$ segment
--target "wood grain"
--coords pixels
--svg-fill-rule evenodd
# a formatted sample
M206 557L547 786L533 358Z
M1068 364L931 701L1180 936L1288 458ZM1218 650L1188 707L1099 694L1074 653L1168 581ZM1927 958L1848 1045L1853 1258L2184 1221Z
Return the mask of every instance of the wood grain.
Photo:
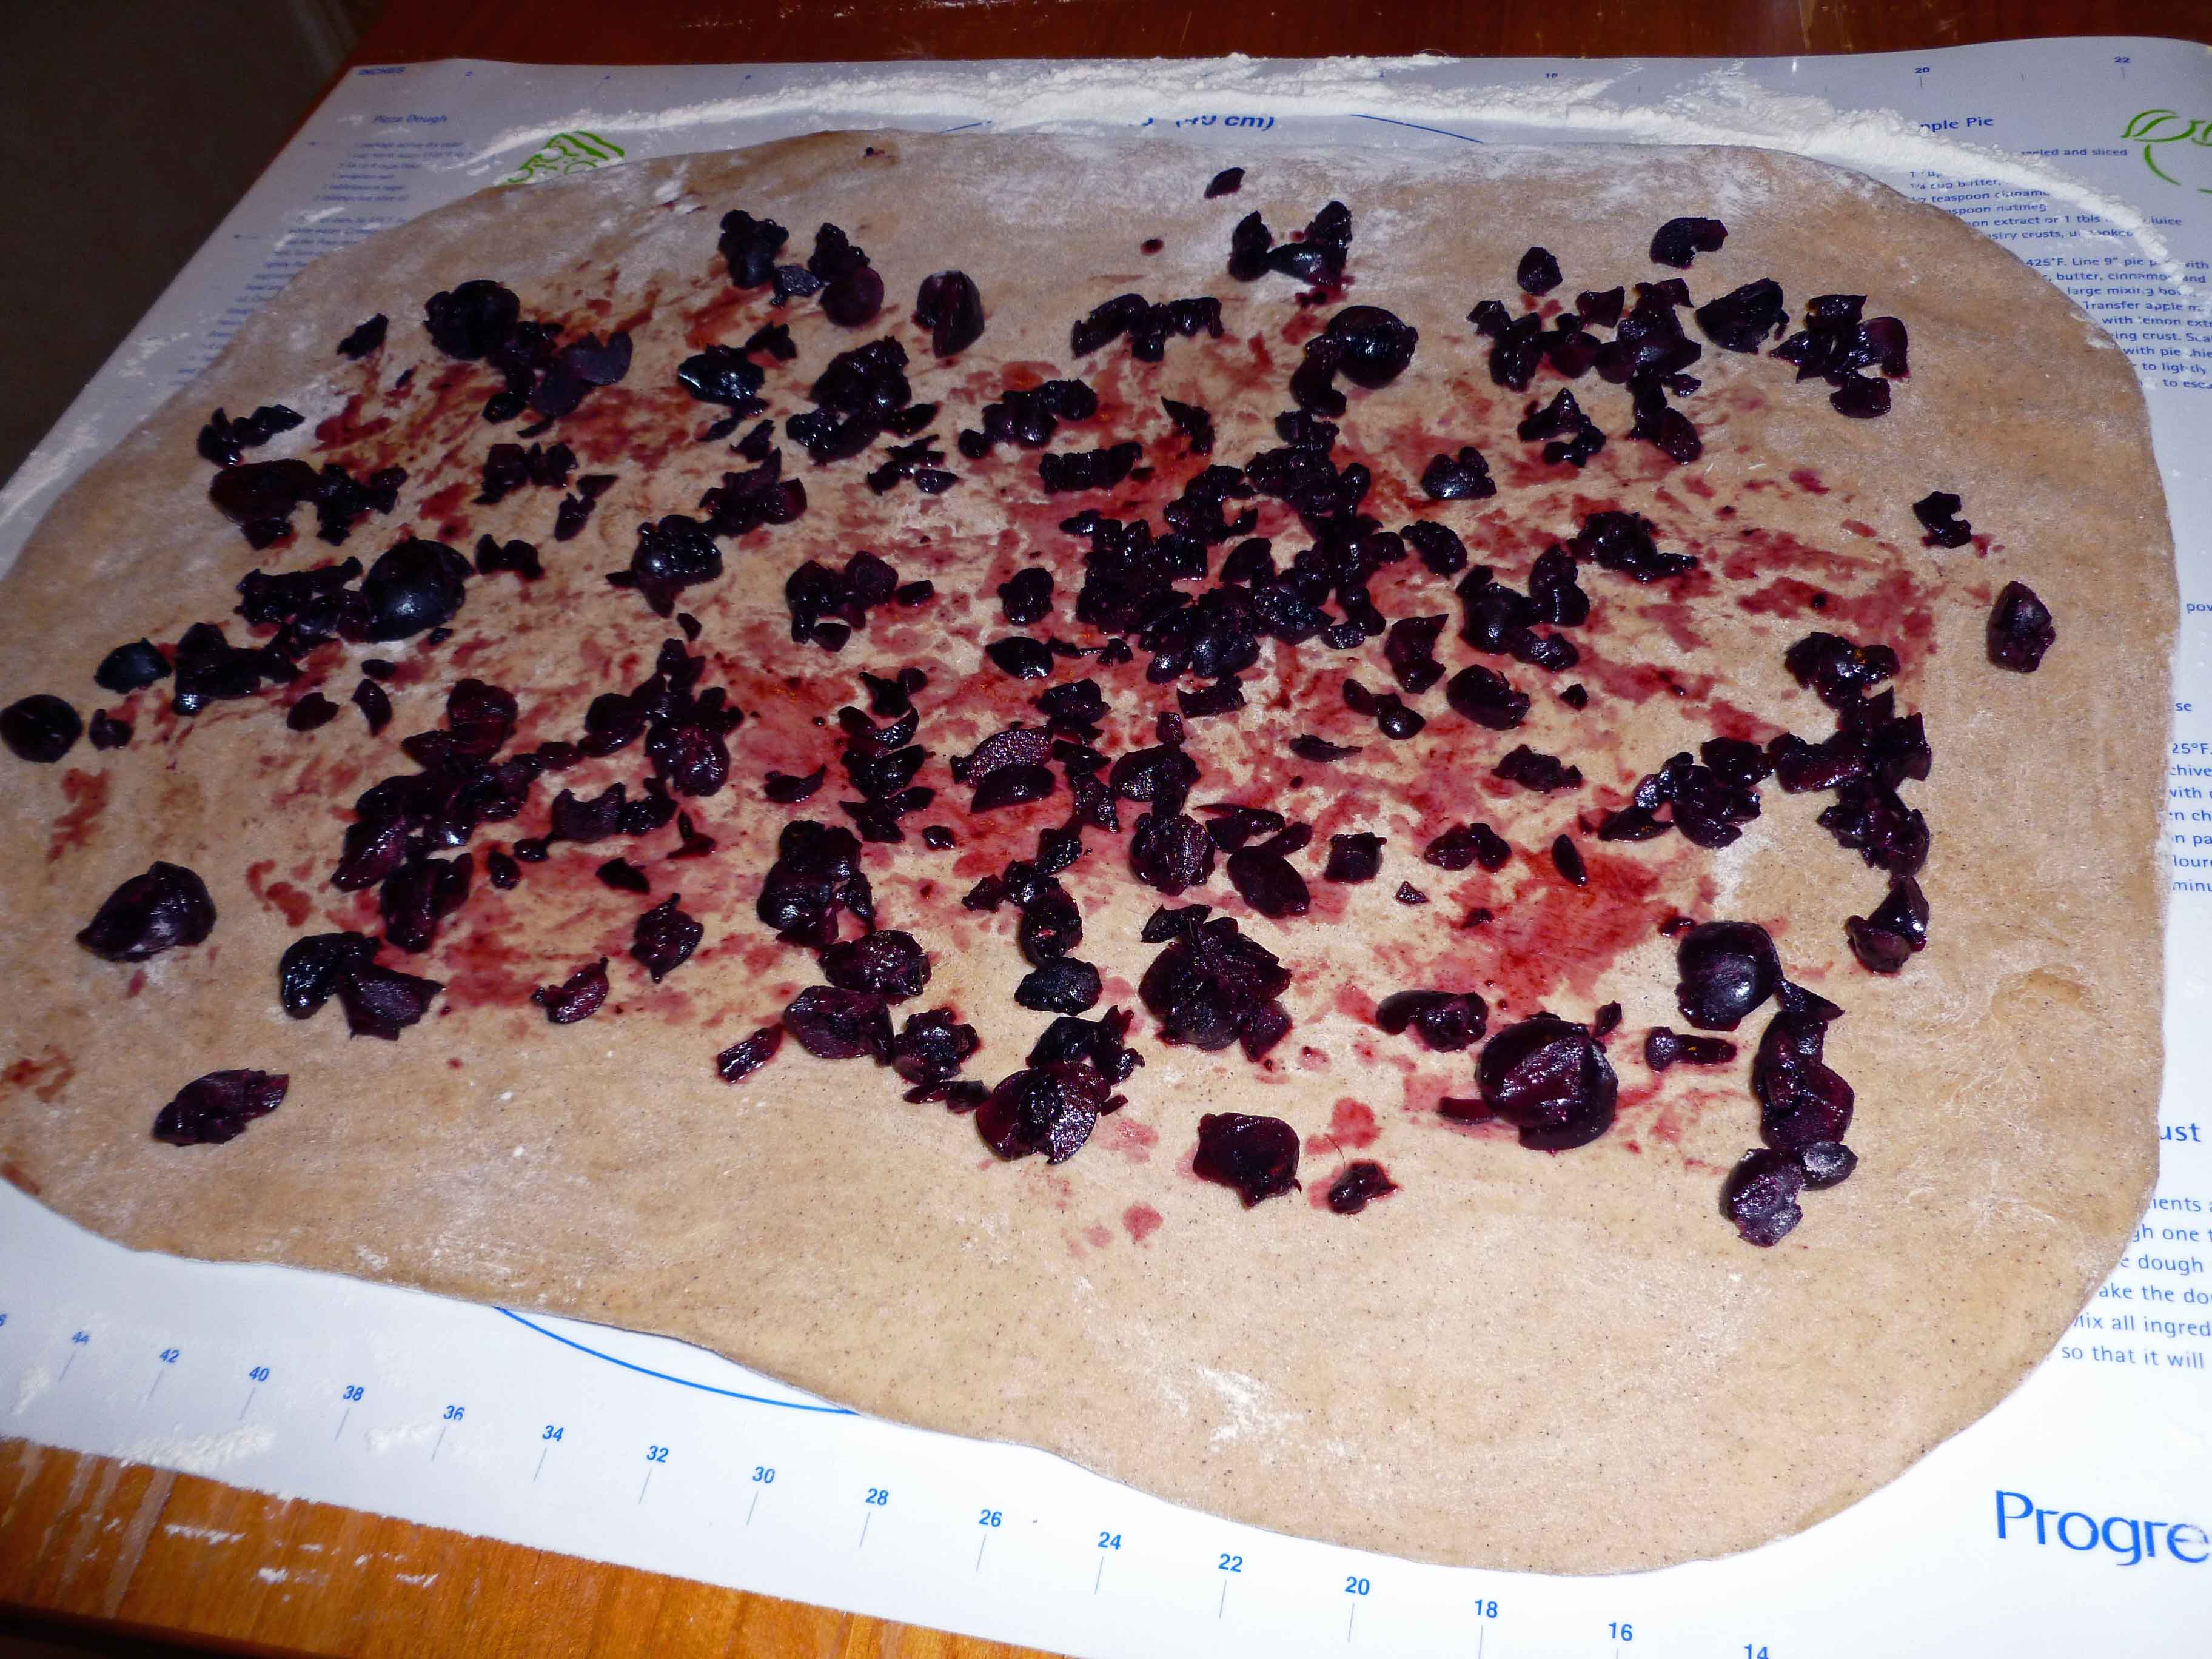
M737 1655L756 1659L1047 1659L1033 1651L583 1560L307 1502L278 1499L190 1476L8 1440L0 1442L0 1607L129 1637L151 1636L259 1655L347 1655L366 1659L422 1659L433 1655L542 1659L686 1659Z
M1020 1659L1030 1651L592 1562L310 1503L277 1500L191 1476L0 1440L0 1623L9 1610L97 1628L119 1654L144 1637L262 1655L431 1656L752 1656L767 1659ZM1182 0L763 0L743 6L692 0L614 6L598 0L393 0L361 39L355 64L467 58L556 63L765 62L1041 57L1285 56L1437 52L1470 57L1771 55L1905 51L2028 36L2123 34L2212 41L2212 9L2201 0L1480 0L1446 8L1425 0L1368 0L1358 5L1191 3Z
M1236 52L1269 57L1438 52L1471 56L1710 56L1903 51L2030 36L2107 34L2212 40L2212 9L2201 0L1470 0L1448 6L1425 0L1362 0L1360 4L1264 0L1226 5L1200 0L758 0L738 6L706 0L657 0L651 5L607 5L600 0L545 0L524 7L505 0L395 0L361 40L355 62L404 62L460 56L556 63L753 62L1047 57L1206 57Z

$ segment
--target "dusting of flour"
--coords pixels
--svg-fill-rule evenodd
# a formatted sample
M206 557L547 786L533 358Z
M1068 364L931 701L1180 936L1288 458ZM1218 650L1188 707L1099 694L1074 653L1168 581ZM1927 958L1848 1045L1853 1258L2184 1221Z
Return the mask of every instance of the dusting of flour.
M577 109L557 122L611 136L678 138L688 130L803 117L827 130L840 125L987 125L994 129L1082 133L1165 123L1191 114L1369 118L1417 125L1532 129L1592 141L1646 144L1726 144L1771 149L1890 175L1923 169L2039 191L2100 217L2137 244L2179 289L2180 267L2142 211L2045 161L1929 132L1893 109L1841 109L1820 96L1774 91L1755 83L1741 62L1716 67L1681 92L1653 105L1620 103L1607 95L1633 64L1611 75L1501 86L1443 84L1439 73L1463 74L1465 62L1436 58L1336 58L1292 63L1235 55L1220 59L825 66L770 89L662 109ZM503 170L544 140L545 123L507 128L473 155L447 165L479 177Z

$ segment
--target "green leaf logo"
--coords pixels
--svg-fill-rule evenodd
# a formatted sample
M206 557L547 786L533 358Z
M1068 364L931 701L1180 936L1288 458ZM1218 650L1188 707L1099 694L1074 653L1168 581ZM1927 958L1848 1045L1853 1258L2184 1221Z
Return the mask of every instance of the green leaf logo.
M2143 161L2153 173L2169 184L2182 184L2160 166L2154 152L2157 145L2185 142L2212 148L2212 121L2187 118L2169 109L2149 109L2139 112L2127 122L2121 135L2124 140L2142 145ZM2212 188L2199 187L2201 193L2212 193Z
M566 175L593 170L604 163L621 160L626 154L623 148L594 133L581 130L560 132L549 138L542 148L521 164L516 173L500 181L503 184L523 184L547 177Z

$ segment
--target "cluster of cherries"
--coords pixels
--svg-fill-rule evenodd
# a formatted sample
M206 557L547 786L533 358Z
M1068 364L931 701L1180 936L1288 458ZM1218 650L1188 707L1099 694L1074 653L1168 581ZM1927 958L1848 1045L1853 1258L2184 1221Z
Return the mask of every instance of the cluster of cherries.
M1202 775L1187 723L1236 715L1263 641L1344 653L1381 637L1395 691L1344 680L1343 699L1389 742L1414 737L1430 719L1409 702L1446 680L1435 649L1449 616L1383 617L1369 591L1376 574L1411 556L1456 584L1464 643L1545 674L1575 665L1585 566L1644 585L1694 570L1633 513L1594 511L1514 589L1431 520L1389 530L1365 511L1370 471L1336 454L1345 390L1386 387L1412 364L1419 331L1380 306L1340 308L1305 344L1271 449L1197 471L1153 523L1081 508L1060 527L1087 545L1073 617L1105 640L1090 647L1027 632L1054 615L1053 574L1030 566L997 591L1009 632L984 647L997 672L1049 682L1064 661L1146 662L1148 684L1180 684L1150 745L1110 757L1097 746L1109 707L1095 678L1047 685L1035 701L1043 723L1008 726L950 763L975 817L1066 795L1068 813L963 901L974 911L1015 910L1020 1006L1055 1015L1022 1066L993 1087L960 1074L981 1042L951 1007L891 1018L928 986L930 957L911 933L878 925L862 843L900 842L939 792L918 783L921 670L863 677L870 706L838 711L850 827L799 818L784 827L756 910L781 940L813 951L823 980L715 1060L731 1082L771 1061L787 1034L820 1059L871 1059L976 1125L999 1157L1073 1157L1140 1064L1123 1008L1086 1018L1103 994L1064 873L1130 808L1129 868L1169 900L1210 881L1218 859L1241 898L1271 920L1305 914L1312 892L1292 860L1314 831L1267 808L1190 799ZM303 937L278 964L281 1005L304 1019L336 997L354 1034L391 1038L422 1018L441 986L378 963L386 946L422 954L471 892L476 831L521 816L540 777L638 744L650 771L586 799L561 790L544 833L486 853L489 883L510 888L556 848L679 828L674 860L714 852L680 802L713 797L729 783L727 736L744 718L686 648L700 625L687 613L643 684L593 699L577 738L505 754L518 720L512 693L471 678L452 688L443 726L400 741L416 770L386 777L360 796L331 884L376 891L384 932ZM1885 900L1845 929L1863 966L1894 974L1927 942L1926 823L1897 793L1930 763L1920 718L1895 709L1893 651L1816 632L1790 648L1785 664L1838 717L1828 738L1713 742L1670 758L1597 828L1599 839L1729 845L1759 811L1759 783L1835 794L1820 823L1890 878ZM238 612L266 641L240 647L203 622L167 649L140 640L109 653L94 678L120 694L173 675L179 714L299 678L302 659L331 644L445 638L475 579L544 574L533 544L482 538L474 555L409 537L377 558L245 578ZM1771 938L1752 922L1677 923L1678 1007L1695 1032L1727 1032L1774 1000L1751 1071L1764 1141L1726 1179L1723 1206L1747 1241L1771 1246L1797 1224L1800 1196L1848 1178L1852 1090L1821 1058L1836 1006L1784 979ZM1470 312L1497 384L1525 392L1540 369L1626 386L1633 416L1626 435L1687 462L1703 443L1684 409L1703 350L1678 313L1722 350L1759 354L1789 327L1782 289L1763 278L1699 306L1676 277L1581 295L1552 319L1488 299ZM1621 1013L1610 1003L1586 1026L1545 1011L1492 1033L1480 995L1420 988L1384 998L1376 1023L1442 1053L1479 1048L1475 1095L1443 1102L1448 1119L1509 1125L1524 1146L1554 1152L1589 1144L1613 1125L1619 1084L1605 1049ZM1287 969L1233 920L1189 902L1156 909L1142 938L1159 948L1138 990L1164 1041L1261 1059L1291 1031ZM533 440L631 368L628 336L569 339L483 279L431 297L423 325L440 351L500 375L483 416ZM914 401L905 346L889 335L833 356L783 429L820 466L884 449L867 485L939 494L959 483L930 430L939 406ZM280 404L202 428L214 502L258 549L285 538L301 505L337 544L368 514L392 512L405 474L245 459L301 419ZM750 470L727 472L695 510L641 524L629 565L607 576L662 616L723 572L720 543L800 518L808 502L763 419L732 448ZM1006 446L1036 453L1042 494L1092 492L1151 476L1139 442L1048 451L1059 428L1096 417L1097 392L1071 377L1000 392L954 446L970 462ZM778 262L788 233L740 210L724 216L719 245L735 287L817 301L833 325L858 330L883 310L883 277L836 225L823 224L805 264ZM1878 417L1908 368L1905 325L1828 294L1770 354L1828 385L1838 412ZM160 861L117 890L78 939L105 959L130 963L209 937L216 912L195 873ZM926 605L934 590L863 551L837 567L808 558L785 584L793 641L837 652L878 607ZM1251 213L1232 232L1227 273L1240 283L1284 275L1325 304L1345 280L1352 216L1334 201L1285 240ZM1254 1204L1297 1187L1298 1137L1281 1119L1230 1112L1201 1118L1194 1169ZM1132 292L1099 304L1070 328L1073 357L1117 348L1158 362L1171 341L1224 334L1218 297L1153 301ZM787 325L686 358L677 383L718 414L701 438L718 442L763 409L764 363L796 355ZM228 1139L283 1099L286 1078L234 1070L199 1078L160 1112L155 1133L178 1144ZM479 503L535 487L564 490L553 536L574 537L612 475L578 477L565 444L492 445ZM975 343L988 316L975 282L954 270L923 280L913 317L941 360ZM1518 426L1547 464L1584 466L1608 440L1565 386ZM64 699L35 695L0 711L0 740L24 759L59 761L83 728ZM2056 634L2047 608L2014 581L1988 621L1990 660L2032 672ZM704 932L672 892L637 917L630 954L655 982L690 957ZM1470 664L1443 685L1449 708L1490 731L1519 726L1531 702L1498 667ZM1487 499L1498 487L1476 447L1434 456L1419 481L1435 501ZM605 957L533 997L555 1024L591 1018L612 989ZM1441 869L1502 868L1512 848L1486 824L1439 835L1423 855ZM1733 1042L1655 1027L1642 1048L1652 1070L1733 1060ZM1543 793L1580 787L1579 769L1522 744L1493 769L1508 784ZM1683 270L1726 239L1718 221L1677 218L1656 233L1652 259ZM1361 832L1331 836L1323 881L1372 880L1383 841ZM1346 1214L1397 1188L1379 1163L1358 1160L1334 1179L1328 1205ZM1284 563L1255 530L1261 496L1284 503L1313 540ZM1968 541L1959 497L1937 491L1914 506L1933 547ZM353 698L374 733L389 721L391 663L369 659ZM1212 452L1212 413L1170 398L1162 410L1193 457ZM1555 258L1531 247L1516 274L1531 303L1565 281ZM764 778L767 799L797 805L822 787L828 771ZM651 877L623 856L595 872L610 888L649 895ZM294 700L287 724L307 732L339 712L317 692ZM383 345L388 319L373 317L337 347L357 360ZM1304 733L1289 747L1320 764L1358 752ZM1567 882L1589 878L1570 836L1551 854ZM129 725L98 714L94 746L127 744Z

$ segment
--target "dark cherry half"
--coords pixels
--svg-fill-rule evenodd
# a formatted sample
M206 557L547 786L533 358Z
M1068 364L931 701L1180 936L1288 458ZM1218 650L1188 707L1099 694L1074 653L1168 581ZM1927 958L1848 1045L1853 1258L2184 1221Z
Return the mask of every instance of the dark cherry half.
M1194 1170L1201 1178L1237 1189L1248 1209L1268 1198L1298 1188L1299 1136L1289 1123L1279 1118L1237 1113L1206 1114L1200 1120Z
M1482 1050L1476 1071L1482 1099L1497 1116L1518 1128L1521 1145L1538 1150L1559 1151L1583 1146L1602 1135L1613 1121L1618 1088L1617 1077L1588 1029L1545 1012L1501 1030Z
M289 1077L252 1070L228 1070L207 1073L190 1083L157 1114L152 1130L155 1138L179 1146L228 1142L240 1133L252 1120L273 1111L284 1100Z
M113 963L137 963L174 946L198 945L211 933L217 915L204 881L192 870L157 860L141 874L122 883L102 904L90 922L76 935L78 943L94 954Z

